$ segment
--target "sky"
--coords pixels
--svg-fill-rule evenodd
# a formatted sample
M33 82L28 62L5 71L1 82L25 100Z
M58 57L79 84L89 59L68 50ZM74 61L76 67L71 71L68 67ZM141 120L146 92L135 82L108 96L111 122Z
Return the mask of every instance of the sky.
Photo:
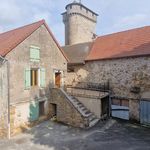
M43 19L45 19L51 30L60 44L60 45L64 45L64 25L62 19L61 13L65 11L65 6L75 0L0 0L0 33L34 22ZM82 4L99 14L98 19L96 30L96 35L103 35L121 31L144 26L150 25L150 0L82 0Z

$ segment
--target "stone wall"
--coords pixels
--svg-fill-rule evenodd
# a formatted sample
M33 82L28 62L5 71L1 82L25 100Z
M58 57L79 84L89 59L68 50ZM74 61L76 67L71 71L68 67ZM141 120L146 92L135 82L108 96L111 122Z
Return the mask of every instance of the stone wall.
M7 63L2 64L1 62L0 67L0 137L6 137L7 135L7 131L8 125L7 127L8 113L8 84L7 80L8 82L7 77Z
M80 128L84 127L84 126L86 123L83 117L82 116L77 110L69 101L67 97L62 93L60 89L51 89L51 98L50 103L52 104L56 104L57 110L56 109L57 113L56 111L57 117L57 121L65 123L69 125L71 125L75 127L82 127ZM49 110L52 111L54 110Z
M43 25L39 28L32 34L14 49L9 53L7 54L6 59L8 59L10 64L10 71L9 78L10 84L9 88L10 92L10 105L14 107L15 109L16 110L11 112L15 112L14 117L11 117L11 121L12 122L13 129L19 127L19 125L26 124L26 122L30 122L32 123L34 121L29 120L29 113L32 113L30 109L30 103L35 102L39 103L37 102L47 99L46 101L49 101L49 97L50 93L48 89L54 87L54 75L55 77L54 71L59 69L62 73L62 82L66 82L65 81L65 79L67 67L67 62L65 58L61 52L52 38L44 25ZM25 88L25 77L24 73L26 68L45 68L46 72L45 71L46 84L44 88L38 87L40 86L32 87L28 89ZM30 46L36 46L40 48L40 61L38 62L34 62L30 61ZM38 120L40 118L37 118L37 122Z
M75 73L68 73L67 78L67 82L65 83L70 85L70 84L74 85L78 83L79 82L91 82L103 84L109 81L110 87L112 92L112 96L113 96L119 99L128 99L130 100L129 104L130 110L130 117L133 119L139 120L139 101L142 97L143 93L148 92L146 93L150 93L150 79L149 81L150 75L150 57L139 57L137 58L126 58L110 60L106 60L96 61L86 62L86 64L82 66L76 66L75 69ZM137 89L141 91L139 92L134 90Z
M85 42L92 41L93 35L94 32L95 34L95 29L97 20L97 16L93 13L87 9L86 10L83 6L81 9L80 5L75 5L77 4L73 5L72 4L72 8L68 7L66 13L63 14L63 19L65 26L65 41L66 45L71 45L73 44Z

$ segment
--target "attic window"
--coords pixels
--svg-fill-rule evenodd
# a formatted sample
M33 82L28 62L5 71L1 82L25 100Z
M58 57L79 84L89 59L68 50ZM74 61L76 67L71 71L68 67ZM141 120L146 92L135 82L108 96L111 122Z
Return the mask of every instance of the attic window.
M30 60L32 61L39 62L40 60L40 48L35 46L30 46Z

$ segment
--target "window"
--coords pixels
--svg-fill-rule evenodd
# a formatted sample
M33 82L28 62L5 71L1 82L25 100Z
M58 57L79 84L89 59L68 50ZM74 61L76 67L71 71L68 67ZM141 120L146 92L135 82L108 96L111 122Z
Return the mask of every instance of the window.
M40 60L40 48L35 46L31 46L30 49L30 60L35 62L39 62Z
M30 75L31 81L31 86L38 86L38 69L31 69L31 75L30 73L31 77Z
M45 68L35 69L37 68L32 69L30 68L26 68L25 71L25 76L24 78L25 82L24 80L25 84L25 89L30 89L31 87L38 86L42 88L44 88L46 84L45 79L46 81L45 76Z

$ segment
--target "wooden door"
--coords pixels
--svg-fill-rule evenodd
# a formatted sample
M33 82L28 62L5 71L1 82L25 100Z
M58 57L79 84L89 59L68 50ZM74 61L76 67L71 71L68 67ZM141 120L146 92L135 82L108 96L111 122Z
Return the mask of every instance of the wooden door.
M61 73L55 73L55 86L58 88L62 87L61 86Z

